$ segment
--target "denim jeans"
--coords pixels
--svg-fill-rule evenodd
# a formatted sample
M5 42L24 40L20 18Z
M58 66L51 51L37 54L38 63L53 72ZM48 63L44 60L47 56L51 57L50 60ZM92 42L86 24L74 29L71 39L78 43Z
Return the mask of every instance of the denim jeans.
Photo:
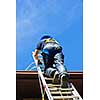
M47 76L52 77L53 77L54 72L57 71L58 71L59 74L62 74L66 72L66 70L64 64L64 56L62 52L58 52L54 54L50 54L48 55L49 54L44 54L43 57L45 66L44 71Z

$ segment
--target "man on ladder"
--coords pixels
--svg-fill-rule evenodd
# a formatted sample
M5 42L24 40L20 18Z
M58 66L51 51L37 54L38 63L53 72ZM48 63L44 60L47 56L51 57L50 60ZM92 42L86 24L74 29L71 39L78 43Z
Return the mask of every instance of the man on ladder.
M65 68L64 63L64 56L62 52L62 48L58 42L52 37L48 35L44 35L40 40L40 41L37 45L34 55L35 58L38 62L38 64L41 64L40 59L39 60L38 55L40 52L41 50L41 55L42 55L45 67L44 70L44 74L49 77L53 78L53 83L61 83L61 88L67 88L68 86L68 74Z

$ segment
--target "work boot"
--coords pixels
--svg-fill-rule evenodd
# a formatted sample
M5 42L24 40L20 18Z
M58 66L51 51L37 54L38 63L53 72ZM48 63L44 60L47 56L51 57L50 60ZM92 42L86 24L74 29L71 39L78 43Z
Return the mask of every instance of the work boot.
M52 82L53 83L55 84L60 83L59 77L59 73L56 71L54 74L54 76Z
M61 88L68 88L69 87L68 84L68 78L66 74L63 74L61 77Z

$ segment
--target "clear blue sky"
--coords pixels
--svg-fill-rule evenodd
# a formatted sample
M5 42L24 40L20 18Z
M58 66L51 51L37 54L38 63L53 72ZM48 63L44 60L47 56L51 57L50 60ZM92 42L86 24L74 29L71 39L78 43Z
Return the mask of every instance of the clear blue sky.
M16 69L19 70L23 70L33 61L32 56L32 50L33 52L41 36L44 36L42 35L48 33L50 34L59 41L63 48L63 52L65 56L65 65L66 65L68 70L75 71L82 71L83 69L83 1L81 0L16 0Z

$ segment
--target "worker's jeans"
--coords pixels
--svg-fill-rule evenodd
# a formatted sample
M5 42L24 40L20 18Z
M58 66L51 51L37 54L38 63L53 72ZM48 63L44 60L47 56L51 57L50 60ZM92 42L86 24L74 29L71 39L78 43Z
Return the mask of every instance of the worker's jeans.
M46 75L50 77L53 77L55 71L58 71L59 74L62 74L66 72L66 70L64 64L64 56L62 52L57 52L56 54L52 54L48 55L49 54L44 54L43 59L44 59L45 69L46 70L44 70Z

